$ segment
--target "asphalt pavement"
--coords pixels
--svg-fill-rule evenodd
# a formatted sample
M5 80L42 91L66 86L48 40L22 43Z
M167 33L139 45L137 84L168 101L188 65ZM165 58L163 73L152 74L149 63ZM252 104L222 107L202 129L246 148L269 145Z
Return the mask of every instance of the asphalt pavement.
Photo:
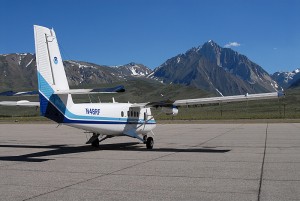
M58 126L54 124L19 124L0 124L0 200L128 200L239 200L268 201L300 200L300 124L296 123L224 124L172 124L158 125L154 131L155 135L154 150L147 150L144 144L139 143L136 139L125 137L111 138L101 143L100 148L94 148L85 144L88 137L83 131L65 126Z

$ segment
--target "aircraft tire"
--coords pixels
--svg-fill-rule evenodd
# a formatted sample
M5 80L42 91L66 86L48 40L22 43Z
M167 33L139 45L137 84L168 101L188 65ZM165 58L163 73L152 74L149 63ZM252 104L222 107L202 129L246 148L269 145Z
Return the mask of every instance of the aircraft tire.
M146 145L147 149L153 149L154 141L152 137L148 137L147 140Z

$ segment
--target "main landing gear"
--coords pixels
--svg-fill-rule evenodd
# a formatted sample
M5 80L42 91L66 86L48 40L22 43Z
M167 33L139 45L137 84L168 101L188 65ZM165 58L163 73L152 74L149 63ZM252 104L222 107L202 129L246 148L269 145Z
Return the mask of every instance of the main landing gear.
M98 148L100 146L100 142L101 142L109 138L112 138L113 136L108 135L100 139L99 138L100 134L93 133L92 137L86 142L86 144L90 144L94 147Z
M100 134L93 133L93 134L86 143L86 144L90 144L94 147L98 148L100 146L100 142L101 142L108 138L112 138L114 136L108 135L100 139L99 138ZM137 138L140 139L145 145L146 143L146 148L149 149L153 149L154 143L154 141L152 137L147 137L149 136L145 135L144 134L143 139L139 137Z
M146 144L146 148L149 149L153 149L154 143L154 141L152 137L147 137L147 135L145 135L144 137L143 135L144 144Z

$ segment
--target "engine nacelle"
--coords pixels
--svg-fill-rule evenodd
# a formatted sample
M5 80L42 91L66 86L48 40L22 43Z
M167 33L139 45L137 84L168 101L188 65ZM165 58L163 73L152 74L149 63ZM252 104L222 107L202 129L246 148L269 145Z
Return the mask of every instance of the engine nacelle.
M178 108L174 107L173 108L171 107L162 107L162 113L163 111L166 115L170 115L175 116L178 114Z

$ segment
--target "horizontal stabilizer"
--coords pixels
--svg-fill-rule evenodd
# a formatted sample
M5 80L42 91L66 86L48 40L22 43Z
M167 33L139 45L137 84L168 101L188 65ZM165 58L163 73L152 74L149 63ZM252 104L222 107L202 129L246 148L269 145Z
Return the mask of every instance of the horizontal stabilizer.
M114 93L125 92L125 89L123 85L121 85L116 87L110 88L106 88L90 89L74 89L64 90L56 91L55 94L88 94L105 93Z
M0 96L25 96L38 95L38 91L30 91L20 92L8 91L4 91L6 92L2 92L1 91Z
M18 106L33 107L39 107L40 105L40 103L38 102L31 102L27 100L22 100L18 101L0 101L0 105L3 106Z

